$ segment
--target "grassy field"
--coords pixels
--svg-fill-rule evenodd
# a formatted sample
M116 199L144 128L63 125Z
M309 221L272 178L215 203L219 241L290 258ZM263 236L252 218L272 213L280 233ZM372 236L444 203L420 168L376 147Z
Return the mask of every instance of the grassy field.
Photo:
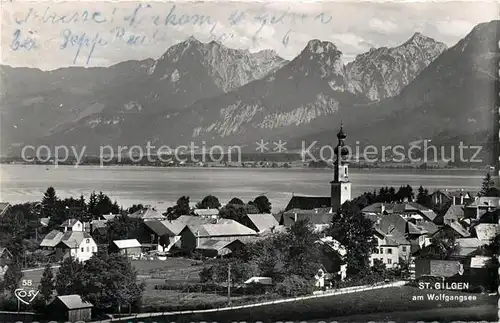
M431 301L426 299L417 301L412 300L414 296L424 295L435 292L422 290L413 287L403 286L356 293L309 299L294 302L269 305L260 307L239 309L229 312L207 313L183 317L171 317L176 321L186 321L209 320L221 322L236 320L254 321L265 320L277 321L282 320L305 320L333 318L352 315L358 315L374 313L401 312L414 311L418 313L422 310L434 310L440 308L458 307L463 308L469 307L488 306L493 309L498 297L494 296L447 291L437 292L449 295L477 296L477 300L461 302L457 301ZM491 316L493 312L484 314L486 318Z
M146 283L146 287L143 296L143 309L146 311L172 311L186 309L203 307L208 308L226 306L228 301L223 289L213 293L202 293L194 291L190 292L184 292L177 290L156 290L153 286L164 284L166 280L188 282L199 282L199 274L204 265L199 261L189 259L177 258L169 258L165 261L155 260L151 261L146 260L132 261L132 265L138 270L138 278ZM248 296L233 296L232 301L239 301L252 300L256 297Z

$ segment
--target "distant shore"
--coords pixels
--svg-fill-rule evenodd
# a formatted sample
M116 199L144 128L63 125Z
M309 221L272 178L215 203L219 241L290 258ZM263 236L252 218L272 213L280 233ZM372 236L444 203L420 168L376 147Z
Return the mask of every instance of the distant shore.
M324 169L333 169L329 166L320 167L310 166L299 161L294 161L286 163L278 163L267 165L260 165L254 166L252 161L244 162L245 166L240 163L223 164L207 163L202 165L192 164L170 165L147 164L139 163L114 163L101 165L100 163L83 163L79 164L69 163L62 163L58 164L50 163L37 163L15 162L0 162L0 165L44 166L51 168L56 167L83 167L87 166L110 167L134 167L157 168L184 168L188 169L211 168L221 168L276 169L309 169L313 170ZM419 164L350 164L350 168L355 170L360 169L364 170L391 169L435 171L441 170L460 171L472 171L495 172L495 169L487 165L479 167L445 166L431 166L423 167Z

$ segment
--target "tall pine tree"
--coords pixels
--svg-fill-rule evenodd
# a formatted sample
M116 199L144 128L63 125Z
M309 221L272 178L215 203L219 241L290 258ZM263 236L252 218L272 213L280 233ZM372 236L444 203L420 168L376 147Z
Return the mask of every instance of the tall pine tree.
M483 180L481 188L479 195L482 196L486 196L490 190L491 189L493 188L495 184L489 172L488 172Z

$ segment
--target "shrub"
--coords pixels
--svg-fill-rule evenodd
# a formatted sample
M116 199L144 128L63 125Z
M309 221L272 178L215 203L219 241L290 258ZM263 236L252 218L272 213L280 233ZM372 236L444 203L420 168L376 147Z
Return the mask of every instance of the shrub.
M275 292L282 296L289 297L295 297L312 293L313 287L311 282L299 276L295 275L292 275L285 277L283 281L279 283L275 286Z

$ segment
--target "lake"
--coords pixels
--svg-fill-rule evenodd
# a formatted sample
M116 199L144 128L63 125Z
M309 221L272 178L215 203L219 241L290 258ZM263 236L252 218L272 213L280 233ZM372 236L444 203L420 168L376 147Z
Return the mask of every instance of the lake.
M222 203L226 203L233 197L238 197L246 202L262 194L268 196L275 212L284 208L293 194L326 196L330 195L329 181L334 177L331 169L275 168L174 168L131 166L108 166L104 167L94 166L52 166L1 164L0 169L0 200L15 203L41 200L43 193L49 186L53 186L60 197L79 196L83 194L86 198L93 190L103 192L124 207L139 203L156 206L159 211L163 211L174 203L180 196L188 195L194 203L209 194L217 196ZM453 169L439 170L390 169L350 169L353 197L384 186L394 186L397 190L399 186L409 184L416 190L421 184L431 192L436 189L461 189L478 191L486 171Z

